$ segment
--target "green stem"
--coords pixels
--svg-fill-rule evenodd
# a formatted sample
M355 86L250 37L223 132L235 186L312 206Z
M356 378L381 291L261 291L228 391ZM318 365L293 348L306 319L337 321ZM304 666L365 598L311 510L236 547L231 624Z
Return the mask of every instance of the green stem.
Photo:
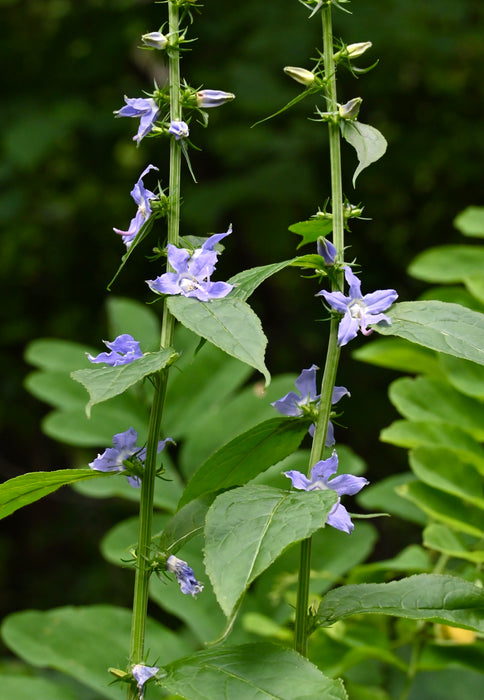
M332 318L330 326L330 332L321 389L321 396L309 464L309 471L322 458L331 410L331 402L340 355L340 348L337 342L339 320ZM344 220L339 125L328 121L329 133L333 225L333 240L338 252L338 259L343 261L344 249ZM311 557L311 538L301 542L295 625L295 649L301 654L307 657L308 637L308 612ZM322 10L322 16L326 89L327 109L332 112L337 110L337 99L335 69L333 54L333 43L331 5L327 3ZM332 292L342 288L343 278L342 272L332 285Z
M145 633L148 601L148 589L151 572L150 561L150 550L152 533L153 503L156 473L157 444L159 440L168 376L168 369L164 369L154 377L155 390L151 412L146 452L145 469L141 487L137 555L137 566L135 579L130 653L129 658L131 664L143 663ZM169 181L170 207L168 214L168 242L177 245L179 238L180 205L181 157L181 144L173 138L170 141L170 177ZM169 53L170 115L172 121L181 119L179 54L177 49L171 48ZM160 345L162 349L173 345L174 320L165 303L164 306ZM169 19L169 32L176 36L179 29L179 12L176 3L169 1L168 5ZM136 697L136 693L130 687L127 699Z

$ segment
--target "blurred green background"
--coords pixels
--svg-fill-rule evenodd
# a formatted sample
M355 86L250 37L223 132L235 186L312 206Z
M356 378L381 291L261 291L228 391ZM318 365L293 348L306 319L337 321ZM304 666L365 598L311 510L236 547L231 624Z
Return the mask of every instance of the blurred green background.
M2 318L2 368L0 415L3 432L0 469L3 480L31 470L70 467L75 455L44 437L38 424L46 408L23 390L22 381L28 369L21 359L26 344L37 337L54 336L99 346L106 332L103 302L124 247L111 227L126 228L135 210L129 193L141 170L150 162L158 164L163 187L167 182L167 147L160 139L145 139L137 150L132 140L138 121L112 118L125 96L136 97L167 77L159 55L137 49L141 33L158 29L165 19L166 6L140 0L0 0L2 80L0 183ZM350 146L344 146L345 194L352 203L363 202L369 221L354 221L347 259L357 258L364 271L363 291L395 286L402 300L414 298L423 287L405 275L405 268L416 253L431 245L458 240L451 221L468 204L482 204L484 81L484 5L477 0L443 0L426 4L418 0L353 0L352 15L335 12L335 33L348 43L371 40L374 48L358 62L362 67L380 58L377 68L358 80L341 71L339 87L340 102L363 96L359 120L376 126L388 139L388 154L359 177L356 193L350 184L356 158ZM325 126L308 120L315 110L311 100L256 128L250 126L297 95L299 86L281 72L284 65L309 67L320 43L320 25L297 0L275 2L207 0L191 34L199 38L183 56L182 74L192 85L232 91L238 96L233 103L210 113L209 129L193 128L190 137L201 150L191 154L198 185L184 172L182 233L198 235L235 228L219 266L221 280L247 267L292 257L297 239L286 227L322 209L329 194L328 153ZM9 518L0 534L2 610L104 600L127 603L117 572L92 559L98 537L118 517L117 504L88 503L68 490ZM268 365L273 373L296 371L322 361L321 304L313 296L318 286L291 269L261 286L252 301L269 338ZM378 443L378 431L391 420L386 387L393 374L352 362L346 352L338 381L350 388L353 398L345 408L344 424L352 426L345 440L370 463L370 477L403 467L404 454ZM141 254L128 265L114 287L114 294L150 298L144 280L160 274ZM55 579L38 578L38 571L52 567L55 561Z

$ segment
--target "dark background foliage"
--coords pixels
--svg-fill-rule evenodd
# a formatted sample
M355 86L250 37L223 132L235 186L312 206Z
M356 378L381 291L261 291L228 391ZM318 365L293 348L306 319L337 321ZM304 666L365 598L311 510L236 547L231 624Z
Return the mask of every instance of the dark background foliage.
M105 334L103 299L124 248L111 227L126 228L134 212L129 190L148 161L159 164L163 186L167 180L167 148L159 139L145 139L138 150L131 140L138 122L112 118L124 95L135 97L166 79L165 67L157 54L137 49L141 33L159 28L165 17L165 5L133 0L0 0L3 30L1 43L2 77L0 193L2 306L1 463L2 479L28 471L71 466L77 455L43 437L38 424L46 409L24 391L21 382L28 369L21 359L26 343L38 337L53 336L98 345ZM451 220L465 205L482 203L484 84L482 80L484 7L478 0L441 0L432 4L414 0L353 0L352 15L335 12L335 31L348 43L371 40L374 48L359 63L364 66L379 58L378 68L358 80L342 71L339 87L340 102L363 96L360 120L380 128L389 142L387 155L359 177L356 193L350 183L356 160L352 149L344 147L345 195L354 203L363 202L370 221L355 221L349 238L349 258L357 257L364 271L363 291L389 287L398 288L401 300L415 298L421 287L405 275L405 267L416 253L431 245L457 240ZM192 85L234 91L237 101L210 114L209 129L192 128L192 140L202 149L191 156L199 185L184 173L183 233L201 235L235 226L220 267L220 280L244 268L292 257L297 239L286 227L322 209L329 194L329 170L325 126L307 120L315 113L311 100L253 129L251 125L295 97L300 87L281 72L284 65L310 66L320 44L320 26L297 1L262 3L252 0L235 0L229 4L208 0L193 29L198 39L183 57L183 75ZM99 573L99 561L92 561L96 538L118 517L117 504L88 503L66 490L12 517L3 527L0 577L5 578L3 610L114 598L126 603L126 593L115 574ZM269 337L268 365L272 372L294 371L322 361L321 306L313 296L318 284L288 270L266 283L252 299ZM391 375L354 363L346 355L339 380L353 391L344 416L349 443L370 463L370 477L404 467L404 455L377 442L378 430L390 420L385 390ZM114 288L115 294L149 298L144 280L159 273L140 255L125 270ZM41 568L54 570L52 578L37 579Z

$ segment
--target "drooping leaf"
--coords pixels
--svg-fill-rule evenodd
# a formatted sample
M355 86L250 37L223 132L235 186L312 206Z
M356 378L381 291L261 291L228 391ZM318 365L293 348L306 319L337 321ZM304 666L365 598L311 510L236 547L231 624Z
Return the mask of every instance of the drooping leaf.
M443 283L450 284L462 282L465 278L474 273L482 272L484 264L484 246L468 245L445 245L428 249L416 256L408 268L408 273L415 278L434 283Z
M264 358L267 341L262 329L260 321L251 308L243 300L235 298L215 299L208 302L201 302L196 299L180 296L172 296L167 300L168 307L177 320L191 330L223 350L228 354L257 369L264 375L267 385L270 380L270 375L265 365Z
M180 501L181 506L198 497L213 492L244 484L261 472L294 452L299 446L307 432L309 421L304 419L289 419L280 417L269 419L238 436L222 447L204 462L189 482Z
M84 480L100 478L108 473L84 469L65 469L49 472L39 472L27 473L11 479L0 485L0 519L5 517L19 509L34 502L55 491L62 486Z
M454 220L454 225L463 235L484 238L484 207L469 206L460 213Z
M473 540L474 544L472 548L466 543L461 535L455 532L450 528L444 525L436 523L433 523L425 528L423 535L423 542L426 547L442 553L449 557L455 557L479 564L484 563L484 552L480 546L479 540Z
M372 126L355 121L342 120L340 123L342 134L346 141L354 147L356 151L359 163L353 175L353 185L354 187L358 176L363 170L383 156L386 151L387 145L386 140L380 132Z
M255 484L231 490L216 498L207 514L205 533L206 540L205 553L206 568L218 600L228 618L246 589L288 546L309 536L324 525L330 511L338 498L333 490L305 492L291 492Z
M452 576L431 574L419 574L401 580L388 583L360 584L343 586L332 590L323 597L318 610L317 618L319 625L326 626L350 615L357 614L377 613L418 620L427 620L484 632L484 590L460 578Z
M120 394L144 378L161 370L177 359L178 353L172 348L166 348L157 352L145 354L140 358L128 364L112 367L108 366L95 369L77 370L71 373L71 377L83 385L89 393L90 398L86 406L86 413L89 418L93 406Z
M484 497L482 477L475 468L450 450L443 448L420 447L412 451L408 457L413 471L418 478L428 485L464 500L468 503L484 510Z
M391 324L381 323L372 327L382 335L396 335L431 349L475 362L479 364L484 364L484 314L467 309L457 304L434 301L404 302L393 305L388 314L391 320Z
M169 691L190 700L213 700L217 698L228 698L239 700L252 700L265 698L276 700L349 700L341 681L329 679L310 662L292 650L263 643L212 649L175 662L163 668L167 675L161 679L160 684Z
M299 222L298 222L289 226L289 231L301 236L302 238L297 247L298 248L306 244L316 242L319 237L326 237L333 229L332 217L326 218L323 216L316 216L308 220Z

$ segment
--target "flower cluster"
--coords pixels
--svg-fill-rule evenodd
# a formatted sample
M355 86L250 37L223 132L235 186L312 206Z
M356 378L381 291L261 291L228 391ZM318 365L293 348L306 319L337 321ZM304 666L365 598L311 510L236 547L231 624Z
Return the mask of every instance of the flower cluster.
M344 266L346 280L349 286L349 296L345 296L341 291L330 292L322 290L316 296L323 296L331 307L343 315L339 325L338 334L338 345L343 346L356 337L359 329L364 335L368 335L373 331L367 326L384 321L390 324L391 320L383 313L399 297L394 289L379 290L362 296L361 291L361 282L354 274L349 266Z
M231 225L227 232L213 235L206 240L201 247L192 251L169 244L167 248L168 262L176 272L167 272L153 280L147 280L148 285L155 293L170 295L180 295L196 298L201 301L223 298L233 289L233 285L225 282L211 282L210 278L214 271L219 253L213 247L221 240L232 232Z
M108 448L101 454L99 454L93 462L89 463L91 469L107 472L131 472L127 477L129 484L136 488L140 487L140 480L144 467L144 461L146 457L146 448L141 448L136 445L138 434L131 426L127 431L113 435L113 448ZM167 443L175 443L170 437L166 439L159 441L157 448L157 454L163 450Z
M130 193L138 207L135 217L131 221L128 230L124 231L113 227L114 232L120 235L127 248L129 248L143 225L152 214L152 210L150 200L158 199L157 195L144 187L143 178L150 170L159 170L156 166L150 164L141 174L133 189Z
M121 334L113 342L105 341L102 342L112 351L109 353L103 352L94 357L90 354L86 353L90 362L95 363L104 363L110 366L116 366L128 364L139 358L143 357L139 342L134 339L130 334Z
M196 578L193 570L188 565L186 562L172 555L167 558L166 567L167 571L174 573L177 580L180 586L180 589L183 594L189 594L194 597L203 590L203 585Z
M327 518L327 523L332 527L350 534L355 529L347 510L340 502L340 495L354 495L369 483L367 479L347 474L337 476L329 481L330 477L338 470L338 454L333 450L332 457L319 461L312 467L310 479L299 471L291 470L284 473L286 477L291 479L293 487L299 490L309 491L330 489L338 493L338 502L334 505Z
M283 397L271 404L278 412L284 415L295 417L301 416L305 414L310 415L316 418L317 414L320 396L317 392L316 383L316 372L318 368L315 364L308 369L303 370L295 382L296 387L299 393L291 391ZM336 404L342 397L346 395L350 396L350 393L345 387L339 386L335 386L333 390L332 399L332 405ZM329 420L327 429L326 442L326 446L331 446L335 443L333 423ZM312 436L314 433L314 423L309 431Z

